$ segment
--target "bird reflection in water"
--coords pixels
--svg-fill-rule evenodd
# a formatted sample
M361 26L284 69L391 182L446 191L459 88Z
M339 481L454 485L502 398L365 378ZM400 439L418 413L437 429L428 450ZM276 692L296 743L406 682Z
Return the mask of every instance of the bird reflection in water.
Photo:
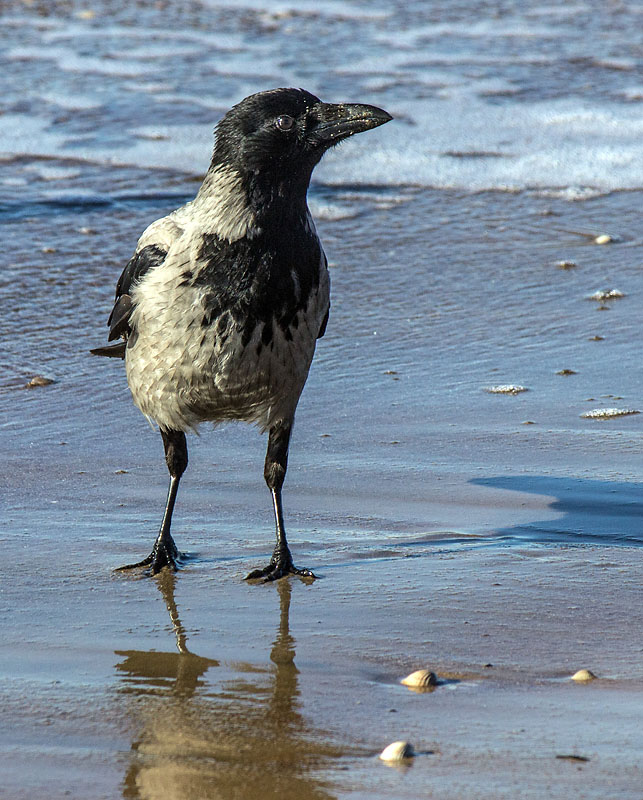
M132 699L128 710L137 731L123 785L123 797L141 800L262 800L273 797L282 800L332 800L329 781L322 778L322 772L328 772L342 752L321 732L311 727L299 712L298 670L295 664L295 640L288 629L291 588L288 580L277 581L280 604L279 628L270 653L271 665L234 665L244 673L219 687L205 684L205 673L219 662L195 655L188 650L186 633L180 622L174 596L175 574L163 569L157 580L174 628L178 653L116 651L121 660L116 666L122 678L121 691Z

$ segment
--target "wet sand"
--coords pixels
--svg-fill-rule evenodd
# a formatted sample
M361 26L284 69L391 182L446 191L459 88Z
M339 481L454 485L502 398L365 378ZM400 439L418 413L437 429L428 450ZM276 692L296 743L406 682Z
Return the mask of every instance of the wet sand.
M344 541L331 555L312 543L295 549L323 578L312 586L286 581L271 586L247 586L241 575L264 555L265 547L235 542L228 558L214 556L212 546L178 575L139 580L111 575L105 567L113 559L131 556L133 546L118 554L109 538L78 526L56 532L69 541L72 552L52 552L37 531L4 541L13 576L2 585L5 619L2 655L2 768L4 797L249 798L421 797L636 798L641 792L641 551L627 547L518 545L504 548L445 534L405 537L392 547L381 541ZM375 754L396 739L410 739L419 754L410 765L397 768L379 762ZM436 670L441 682L432 692L416 693L398 684L401 677L421 665ZM600 679L579 685L568 677L580 667L590 667ZM80 543L74 532L83 529L86 539Z
M643 414L600 421L580 417L585 410L607 406L643 407L640 361L640 193L618 193L577 203L535 194L361 191L362 214L349 219L324 218L323 208L350 206L350 192L317 186L312 193L333 271L334 311L298 412L285 497L291 542L297 563L314 569L321 580L249 587L242 576L269 556L273 536L269 499L261 478L265 441L253 430L232 426L194 438L174 520L177 544L191 556L179 574L150 580L111 572L150 551L167 487L159 437L130 404L120 364L93 360L86 351L103 341L103 323L125 252L148 220L191 193L191 180L172 174L110 170L110 194L101 194L102 170L88 165L74 181L96 193L64 204L19 205L4 219L8 256L4 275L3 484L0 682L0 796L8 798L403 798L641 798L643 741L642 465ZM396 739L409 739L420 753L405 769L381 764L376 754ZM442 681L431 693L415 694L398 681L420 666L434 670ZM603 310L585 297L600 288L617 288L626 295ZM523 384L530 390L516 396L488 394L484 388L501 384ZM594 246L590 234L606 230L620 235L619 244ZM590 668L600 679L583 686L568 679L579 668ZM40 373L56 382L26 390L23 385ZM155 185L160 196L132 196L132 187ZM559 269L562 259L574 260L577 268Z

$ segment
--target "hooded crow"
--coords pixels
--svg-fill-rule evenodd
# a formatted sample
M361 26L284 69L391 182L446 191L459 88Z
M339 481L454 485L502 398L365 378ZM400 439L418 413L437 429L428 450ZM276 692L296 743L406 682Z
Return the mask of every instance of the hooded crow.
M170 479L165 515L151 553L145 560L120 568L148 567L153 575L165 567L176 569L181 557L169 531L179 483L189 461L185 434L204 422L221 423L232 419L253 423L269 433L264 475L273 500L277 543L267 567L252 571L246 578L272 580L291 574L314 578L311 570L295 568L286 538L281 496L295 411L308 374L317 339L324 335L330 307L328 265L305 200L312 172L326 150L350 136L376 127L393 119L387 112L366 104L327 104L302 89L278 89L251 95L232 108L217 125L212 161L195 199L152 224L142 234L134 254L118 280L115 304L108 321L110 341L121 339L117 344L91 350L95 355L124 357L128 384L137 407L160 427Z

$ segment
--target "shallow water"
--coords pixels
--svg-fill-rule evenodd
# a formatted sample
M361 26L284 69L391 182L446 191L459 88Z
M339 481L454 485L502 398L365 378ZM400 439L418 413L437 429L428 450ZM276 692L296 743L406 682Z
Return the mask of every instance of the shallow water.
M212 3L182 9L153 3L15 4L4 11L0 33L5 90L0 100L0 222L3 234L0 397L4 574L0 590L3 619L0 797L410 797L536 797L568 798L640 797L642 464L643 414L600 420L580 416L599 407L643 409L640 361L642 203L640 4L547 5L446 3ZM295 558L323 578L313 585L245 586L241 577L268 557L274 536L262 471L264 440L253 430L233 425L190 440L190 467L181 487L174 527L178 545L192 557L174 581L115 577L110 569L146 554L160 517L167 481L160 439L131 404L120 362L93 359L87 351L103 342L116 279L146 224L193 196L210 154L212 127L225 109L249 92L277 85L302 85L326 98L370 101L395 113L396 122L350 141L323 160L309 202L331 263L334 307L298 411L284 500ZM378 763L374 755L392 740L409 737L423 754L406 772ZM449 678L432 694L416 696L397 684L402 675L425 664ZM565 680L579 667L590 667L602 680L582 688ZM484 391L505 383L529 389L514 396ZM612 288L624 295L602 303L587 298ZM52 378L52 385L25 389L34 374ZM611 245L593 243L604 232L616 237ZM575 752L590 762L555 759Z
M247 94L276 85L303 86L326 99L366 99L394 113L398 123L341 149L316 172L321 182L397 185L406 184L460 189L525 188L558 189L571 198L590 195L597 190L641 187L643 180L640 103L642 96L640 27L643 11L641 3L603 3L598 0L568 4L439 2L277 2L270 0L192 3L189 9L175 4L99 2L73 8L64 3L34 2L10 4L3 17L1 66L5 77L0 125L2 151L158 167L165 166L196 173L207 167L212 124L226 108Z

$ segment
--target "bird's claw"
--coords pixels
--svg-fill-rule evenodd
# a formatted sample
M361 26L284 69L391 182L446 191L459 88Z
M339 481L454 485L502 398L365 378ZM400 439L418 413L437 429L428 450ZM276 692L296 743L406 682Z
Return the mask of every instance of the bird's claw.
M150 555L141 561L116 568L116 571L123 571L140 568L149 567L148 573L152 575L158 574L163 568L168 567L174 572L178 571L178 565L181 555L170 537L169 541L161 542L156 542Z
M315 580L317 578L312 571L308 569L295 567L289 554L286 556L274 556L266 567L253 570L245 577L245 580L260 580L265 583L274 581L290 575L295 575L305 579Z

